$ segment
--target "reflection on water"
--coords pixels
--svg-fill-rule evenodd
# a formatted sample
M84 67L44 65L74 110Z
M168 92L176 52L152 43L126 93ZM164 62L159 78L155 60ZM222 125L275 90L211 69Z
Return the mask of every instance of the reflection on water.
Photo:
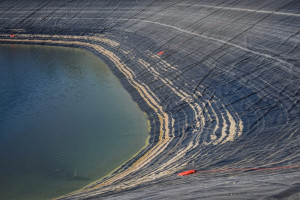
M0 45L0 181L0 199L44 199L67 193L80 188L101 177L128 159L137 151L144 146L147 135L147 125L145 117L132 100L129 94L123 89L118 80L101 60L87 51L73 48L27 45Z

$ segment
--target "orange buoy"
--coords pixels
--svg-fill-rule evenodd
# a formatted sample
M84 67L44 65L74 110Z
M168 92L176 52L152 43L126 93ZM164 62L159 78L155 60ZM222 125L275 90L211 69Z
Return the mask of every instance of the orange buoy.
M185 171L178 174L178 176L185 176L191 174L196 173L196 170L188 170L190 171Z
M161 51L156 54L159 55L159 56L163 54L164 52L165 51Z
M10 38L14 38L16 35L14 34L10 34Z

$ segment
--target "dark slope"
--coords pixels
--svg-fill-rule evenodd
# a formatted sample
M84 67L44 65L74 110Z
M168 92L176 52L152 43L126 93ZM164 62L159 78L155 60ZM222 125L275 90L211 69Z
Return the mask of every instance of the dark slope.
M168 117L168 132L164 129L170 139L166 149L137 171L115 183L121 186L117 189L98 190L84 193L69 199L88 198L96 199L102 197L120 199L140 198L155 199L168 198L183 199L201 197L212 199L243 199L255 199L261 197L279 199L289 196L293 199L300 198L299 168L274 170L232 172L197 174L182 178L177 178L177 172L187 169L207 170L225 168L269 167L300 165L299 103L300 53L300 2L295 0L285 1L161 1L34 1L15 1L0 1L0 33L24 33L92 36L97 34L119 43L118 47L104 46L117 55L136 74L136 80L148 86ZM147 112L152 124L150 145L154 146L159 139L158 119L152 109L148 107L135 90L125 78L107 59L108 63L143 110ZM129 180L136 180L137 185L131 184L126 190L122 190ZM165 52L160 56L154 55L161 51Z

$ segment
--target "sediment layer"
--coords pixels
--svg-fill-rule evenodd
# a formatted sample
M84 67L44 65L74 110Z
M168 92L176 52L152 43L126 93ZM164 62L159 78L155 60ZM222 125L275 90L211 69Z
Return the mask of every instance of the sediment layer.
M1 43L17 43L63 45L88 49L103 59L120 79L123 84L143 111L147 113L151 126L149 145L135 157L123 165L110 176L87 187L83 190L61 198L65 199L130 198L184 198L183 193L192 198L201 197L221 199L234 195L236 199L278 195L295 196L299 191L299 169L278 170L259 172L224 173L203 175L197 174L183 179L176 176L179 171L189 169L203 169L269 167L300 164L299 133L299 31L300 3L296 1L253 1L249 2L227 1L142 1L138 2L128 1L74 1L66 3L58 1L37 1L33 3L22 1L12 3L5 1L0 3ZM289 191L282 194L274 191ZM263 182L264 177L269 182ZM191 193L185 190L191 188Z

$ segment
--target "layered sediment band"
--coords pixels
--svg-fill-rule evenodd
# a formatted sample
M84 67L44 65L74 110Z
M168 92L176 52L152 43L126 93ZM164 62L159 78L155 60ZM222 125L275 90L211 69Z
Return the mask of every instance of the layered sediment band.
M88 49L104 60L116 75L141 109L147 113L151 125L149 145L109 176L88 186L85 190L63 197L67 199L77 199L109 197L117 199L142 198L162 199L166 197L183 199L187 197L225 199L230 195L236 195L237 199L257 199L267 195L275 195L276 191L282 191L277 197L297 195L295 191L299 184L299 171L295 168L281 170L289 170L289 174L281 172L275 173L268 171L236 172L239 176L227 176L226 171L221 175L204 175L200 173L181 179L176 175L183 170L195 169L201 171L225 169L246 169L267 168L278 169L282 166L298 166L300 161L299 134L299 32L299 1L209 1L205 0L197 1L75 1L65 3L61 1L41 2L33 4L19 0L16 5L8 2L1 3L1 43L18 43L64 45ZM188 186L193 192L185 190Z
M167 77L162 76L160 70L176 73L182 73L173 66L158 56L149 51L147 53L150 59L154 60L160 68L158 69L153 66L145 60L136 56L130 56L130 52L119 48L119 43L110 39L100 35L94 36L86 36L32 35L21 34L16 38L8 39L9 35L4 34L0 40L1 42L58 45L75 46L91 50L107 58L120 73L125 77L128 84L135 89L138 95L149 108L147 113L151 121L151 138L148 147L127 163L110 176L96 183L90 185L84 190L91 190L98 189L97 193L113 190L130 188L139 184L171 174L184 167L186 163L184 158L187 153L196 149L200 146L215 145L231 142L242 134L243 127L243 123L236 113L226 109L222 111L216 105L215 100L211 101L199 102L199 96L202 96L200 92L192 94L188 91L176 87L172 81ZM180 105L187 105L192 112L193 120L186 116L185 123L180 126L183 130L189 128L189 121L194 121L195 124L189 136L185 130L178 141L174 141L174 138L178 138L175 133L175 125L181 123L182 120L178 121L173 117L172 113L167 111L161 104L161 100L157 96L143 80L115 53L104 46L107 45L115 51L128 59L133 59L137 61L139 68L153 76L155 80L162 82L180 101ZM209 135L204 136L202 131L205 127L207 120L216 122L214 126L210 126L211 131ZM164 156L165 162L159 166L153 167L155 160L163 158ZM166 156L172 152L173 156ZM185 145L178 148L183 142ZM222 134L216 134L219 130ZM201 141L200 137L206 137ZM173 146L169 146L171 142Z

